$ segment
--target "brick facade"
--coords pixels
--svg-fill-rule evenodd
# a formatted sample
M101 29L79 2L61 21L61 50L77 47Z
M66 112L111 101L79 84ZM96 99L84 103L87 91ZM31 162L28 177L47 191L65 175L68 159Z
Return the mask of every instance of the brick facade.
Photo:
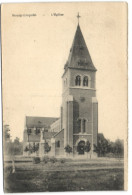
M62 114L61 112L62 120L62 128L64 128L64 146L69 145L73 148L73 157L83 153L85 156L85 151L80 154L78 148L78 143L86 143L86 141L89 141L91 145L91 149L90 154L93 154L93 147L95 143L97 145L98 121L98 103L96 99L96 69L93 64L82 34L79 26L78 27L74 39L67 63L66 62L64 73L62 77L63 86L62 101ZM84 83L84 77L88 78L87 79L87 84ZM77 85L77 76L79 80Z

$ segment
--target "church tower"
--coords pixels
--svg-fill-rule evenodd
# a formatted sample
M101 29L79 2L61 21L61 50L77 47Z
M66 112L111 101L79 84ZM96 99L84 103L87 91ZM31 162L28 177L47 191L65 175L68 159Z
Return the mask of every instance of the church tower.
M68 145L72 146L73 152L73 156L82 155L86 155L84 148L87 141L89 141L91 148L90 153L89 151L90 156L94 154L93 151L93 144L97 144L98 122L98 103L96 97L96 69L93 63L82 33L80 28L79 21L78 24L68 59L64 67L64 73L62 76L63 88L62 97L61 120L61 124L64 131L64 147ZM80 16L78 15L78 20Z

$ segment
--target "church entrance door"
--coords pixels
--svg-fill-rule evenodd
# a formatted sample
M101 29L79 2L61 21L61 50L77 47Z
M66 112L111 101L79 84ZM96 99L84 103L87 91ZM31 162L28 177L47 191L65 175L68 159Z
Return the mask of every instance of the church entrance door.
M77 150L79 155L83 155L84 153L85 145L85 141L81 141L78 143Z

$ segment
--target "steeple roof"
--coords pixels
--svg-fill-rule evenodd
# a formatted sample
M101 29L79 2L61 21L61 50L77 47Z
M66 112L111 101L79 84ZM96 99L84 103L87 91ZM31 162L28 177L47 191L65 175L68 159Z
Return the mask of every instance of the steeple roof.
M78 24L76 32L74 38L72 46L70 50L70 54L69 55L68 60L64 68L67 69L68 67L71 68L85 69L93 71L96 71L96 69L93 64L92 60L90 56L90 54L87 47L83 36L80 28L79 24Z

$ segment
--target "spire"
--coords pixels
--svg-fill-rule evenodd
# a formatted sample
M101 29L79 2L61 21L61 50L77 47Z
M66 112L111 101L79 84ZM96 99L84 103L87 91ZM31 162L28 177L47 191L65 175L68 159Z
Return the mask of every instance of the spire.
M79 11L77 16L78 20L78 26L79 24L79 18L82 16L79 15Z
M79 19L80 17L78 12L78 24L74 38L72 46L70 50L70 52L67 63L66 62L65 69L72 67L71 68L85 69L93 71L96 71L96 69L93 64L92 60L90 56L90 54L87 47L83 36L80 28L79 21Z

